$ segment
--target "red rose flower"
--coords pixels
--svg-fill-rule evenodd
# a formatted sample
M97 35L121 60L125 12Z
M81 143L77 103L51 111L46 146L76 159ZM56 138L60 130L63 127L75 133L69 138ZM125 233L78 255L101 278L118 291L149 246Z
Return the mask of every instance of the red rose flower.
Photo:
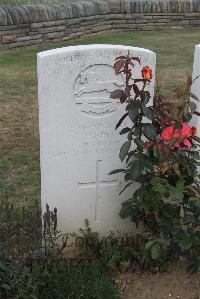
M173 138L176 138L177 140L173 145L173 147L177 147L184 146L191 147L192 145L188 137L194 136L195 135L197 131L195 127L190 127L187 123L183 123L181 129L175 129L172 125L167 127L162 133L161 136L163 141L169 141ZM185 138L180 143L178 140L179 136L180 138L181 136Z
M191 128L187 123L183 123L182 126L181 132L181 136L187 137L191 135Z
M174 127L173 126L169 126L163 131L161 136L164 141L167 141L172 139L173 138L178 138L180 137L180 133L178 129L174 129ZM172 146L177 147L179 147L180 146L178 142L174 142L176 143Z
M192 145L188 139L189 138L185 138L183 141L183 144L188 147L191 147Z

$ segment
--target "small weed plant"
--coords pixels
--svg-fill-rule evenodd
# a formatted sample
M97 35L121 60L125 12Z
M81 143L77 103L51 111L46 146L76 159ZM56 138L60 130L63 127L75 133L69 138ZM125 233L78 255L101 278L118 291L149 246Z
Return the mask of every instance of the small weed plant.
M136 266L137 262L136 262L139 255L139 248L137 239L124 234L117 233L111 232L106 236L100 236L98 232L92 231L88 220L85 220L85 228L80 229L79 233L73 234L76 246L79 248L79 253L82 258L86 259L99 260L110 272L117 271L122 271L129 270Z

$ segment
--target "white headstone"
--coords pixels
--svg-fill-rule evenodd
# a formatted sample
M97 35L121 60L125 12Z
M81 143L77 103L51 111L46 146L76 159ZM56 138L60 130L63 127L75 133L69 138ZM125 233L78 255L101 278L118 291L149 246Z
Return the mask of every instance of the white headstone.
M192 77L194 81L194 82L191 89L192 93L200 99L200 44L195 46L194 60L193 65L193 73ZM194 115L193 118L192 123L197 129L199 134L200 128L200 117ZM197 104L197 111L200 111L200 102L194 100L194 99L190 99Z
M134 228L130 220L122 220L118 214L122 203L133 192L129 190L119 197L119 192L123 185L123 176L118 174L111 176L107 173L117 168L123 168L119 159L119 150L124 140L115 129L115 125L125 112L125 105L121 105L118 101L109 98L110 92L123 86L122 76L116 76L112 67L117 56L128 54L128 49L131 55L140 57L142 66L149 65L155 73L156 54L148 50L124 46L106 45L88 45L62 48L38 53L38 60L39 108L40 132L41 170L41 184L42 210L47 202L51 208L57 207L58 211L58 221L59 229L63 232L73 232L82 227L86 218L89 220L91 228L103 234L112 231L131 232ZM141 66L136 62L134 77L141 77ZM154 82L152 81L150 89L152 95Z

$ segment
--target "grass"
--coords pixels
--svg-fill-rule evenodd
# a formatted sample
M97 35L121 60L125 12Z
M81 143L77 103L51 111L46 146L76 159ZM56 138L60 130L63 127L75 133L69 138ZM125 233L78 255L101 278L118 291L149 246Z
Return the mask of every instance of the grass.
M157 78L161 84L167 88L171 88L184 82L187 74L191 73L193 60L194 46L199 42L200 36L199 30L185 30L183 31L157 32L138 32L114 34L104 35L62 43L43 45L36 48L22 49L4 52L0 52L0 108L0 195L4 197L6 193L9 198L20 204L34 203L38 204L40 196L40 179L39 156L38 110L37 95L36 58L36 53L43 50L64 46L80 44L102 43L121 44L149 48L157 53Z
M59 262L58 261L55 265L51 265L50 273L51 273L50 279L45 283L45 289L44 287L39 290L38 299L48 298L57 299L57 298L64 299L68 298L69 299L81 298L94 299L117 299L117 288L108 276L101 264L95 263L90 263L82 265L80 264L70 264Z
M107 272L101 264L96 262L87 262L83 263L69 262L65 260L59 260L55 261L52 261L46 264L42 263L33 266L33 272L26 268L20 273L15 273L13 267L6 263L0 263L0 296L2 295L4 299L15 299L17 298L24 299L28 298L33 299L87 299L117 299L119 298L116 284L112 281Z

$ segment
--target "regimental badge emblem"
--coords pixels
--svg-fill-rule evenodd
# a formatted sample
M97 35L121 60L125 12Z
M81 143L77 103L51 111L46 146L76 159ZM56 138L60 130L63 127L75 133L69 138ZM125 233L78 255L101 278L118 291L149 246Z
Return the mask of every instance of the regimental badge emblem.
M110 98L110 94L113 90L120 89L124 86L122 74L120 78L120 76L115 76L115 74L112 66L104 64L96 64L90 66L83 70L81 74L76 78L74 86L74 95L77 106L81 112L93 117L100 117L105 116L112 113L118 109L121 101L114 99Z

